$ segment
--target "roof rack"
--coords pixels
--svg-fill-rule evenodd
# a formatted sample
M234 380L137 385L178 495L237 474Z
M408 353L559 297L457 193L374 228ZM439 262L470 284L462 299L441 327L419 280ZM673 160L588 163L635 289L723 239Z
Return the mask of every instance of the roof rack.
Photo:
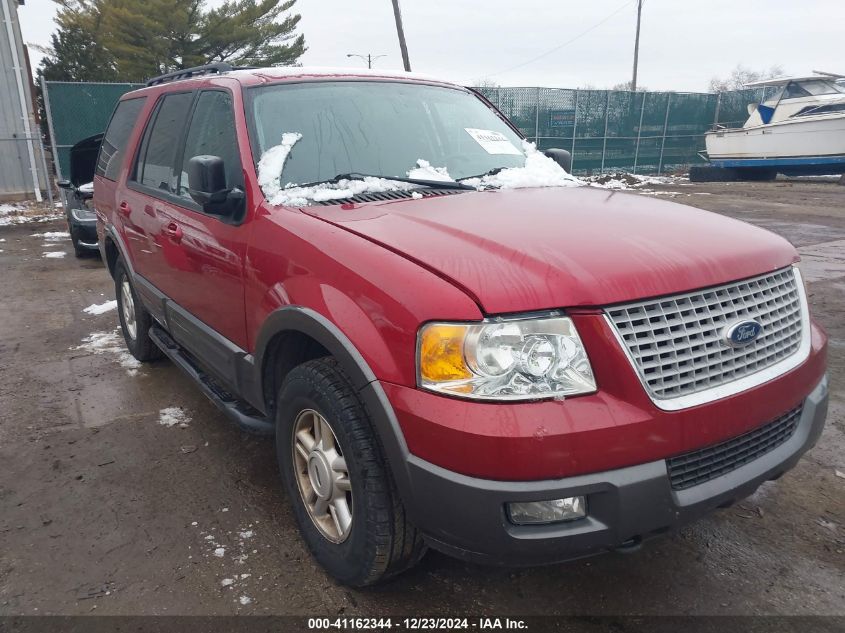
M146 86L153 86L168 82L176 81L210 73L219 73L230 72L234 70L242 70L256 68L251 66L234 66L225 62L219 62L210 64L188 68L165 74L152 78L146 82Z

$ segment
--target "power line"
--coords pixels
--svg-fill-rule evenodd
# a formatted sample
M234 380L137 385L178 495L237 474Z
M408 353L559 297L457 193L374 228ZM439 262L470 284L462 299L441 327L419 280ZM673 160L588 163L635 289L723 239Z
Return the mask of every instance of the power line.
M593 31L611 19L635 2L637 0L630 0L600 21L591 27L565 42L533 58L509 68L485 75L488 77L503 74L521 68L558 51Z

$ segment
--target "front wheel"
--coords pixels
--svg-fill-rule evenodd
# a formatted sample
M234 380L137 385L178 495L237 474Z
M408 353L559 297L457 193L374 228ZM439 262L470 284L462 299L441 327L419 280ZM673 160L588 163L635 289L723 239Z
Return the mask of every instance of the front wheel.
M425 548L419 533L408 520L395 488L367 413L351 383L333 358L323 358L306 362L292 370L285 379L279 394L276 418L276 446L281 474L301 532L315 558L335 579L352 586L371 585L411 567L422 557Z
M120 325L126 345L130 353L138 360L143 362L155 360L162 357L162 352L149 336L149 331L153 324L153 319L140 301L133 287L125 266L120 259L115 266L114 276L115 282L115 295L117 300Z

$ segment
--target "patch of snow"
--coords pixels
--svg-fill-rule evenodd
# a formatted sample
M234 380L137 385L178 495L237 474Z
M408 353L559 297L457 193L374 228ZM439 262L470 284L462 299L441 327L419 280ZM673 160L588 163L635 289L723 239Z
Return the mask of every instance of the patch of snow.
M142 364L136 359L126 350L123 338L118 333L118 329L110 332L103 331L99 332L95 332L83 339L82 344L72 349L79 350L83 350L97 355L104 354L113 355L130 376L136 376Z
M287 132L282 134L281 144L272 147L263 153L258 164L258 182L266 197L270 199L278 195L281 190L281 176L288 156L295 143L302 139L302 134L293 132Z
M225 554L225 548L221 547L219 547L214 550L214 555L219 558L222 558Z
M30 237L37 237L41 238L46 241L51 242L55 242L62 241L70 239L70 235L69 232L64 232L59 231L55 232L34 233Z
M192 526L196 526L199 524L195 521L191 523Z
M248 539L253 537L254 535L254 531L252 530L247 530L245 531L240 531L239 536L243 539Z
M168 407L160 410L159 423L164 426L171 427L178 425L183 428L187 427L191 419L181 407Z
M221 509L221 512L228 512L229 510L229 508L227 507L225 507Z
M239 598L239 602L240 604L245 606L251 604L252 600L250 597L244 595Z
M534 144L523 140L523 150L526 156L525 166L519 167L507 168L495 174L477 178L462 180L463 183L473 186L481 190L488 188L510 189L582 186L584 183L564 170L556 161L537 150Z
M83 312L88 314L95 315L100 315L115 309L117 308L117 300L112 300L106 302L102 304L93 304L83 309Z
M230 578L224 578L221 582L221 586L227 587L233 585L234 581L234 579Z
M406 173L409 178L445 182L454 182L454 179L448 173L446 167L434 167L427 161L423 159L417 159L417 166Z
M0 204L0 226L6 226L33 223L41 223L60 219L65 216L60 213L56 214L44 213L44 210L33 204Z
M64 258L67 254L63 251L51 251L47 252L44 252L42 255L43 258L49 258L53 259L60 258Z
M623 190L636 189L649 186L660 185L681 185L687 182L685 178L670 176L646 176L622 172L615 173L601 174L584 178L585 182L595 187L613 190Z
M1 238L0 241L1 242L6 242L6 239L5 238Z
M320 202L348 198L359 194L394 191L407 191L417 188L417 185L380 178L368 177L354 180L343 179L335 183L323 183L309 187L291 186L282 189L268 201L271 205L297 206L305 206L312 202Z
M412 199L422 199L423 197L424 196L420 193L416 191L413 191L411 195Z

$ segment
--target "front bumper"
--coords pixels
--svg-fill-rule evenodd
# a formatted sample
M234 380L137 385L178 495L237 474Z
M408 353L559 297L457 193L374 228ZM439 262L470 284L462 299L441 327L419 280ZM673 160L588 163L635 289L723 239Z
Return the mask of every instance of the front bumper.
M463 559L492 564L515 565L538 565L568 560L636 544L647 538L691 522L717 508L726 506L753 493L761 483L778 477L795 465L803 453L814 445L821 433L827 412L828 381L826 375L805 399L801 417L792 436L773 450L730 472L688 489L679 491L671 489L665 459L609 471L545 481L510 482L481 479L455 473L413 456L409 457L408 469L412 494L409 510L416 524L432 547ZM586 494L588 517L574 522L539 526L516 526L506 518L505 503L546 500Z
M98 237L96 226L96 218L89 220L88 219L82 220L70 214L68 222L71 233L79 247L92 251L99 251Z

